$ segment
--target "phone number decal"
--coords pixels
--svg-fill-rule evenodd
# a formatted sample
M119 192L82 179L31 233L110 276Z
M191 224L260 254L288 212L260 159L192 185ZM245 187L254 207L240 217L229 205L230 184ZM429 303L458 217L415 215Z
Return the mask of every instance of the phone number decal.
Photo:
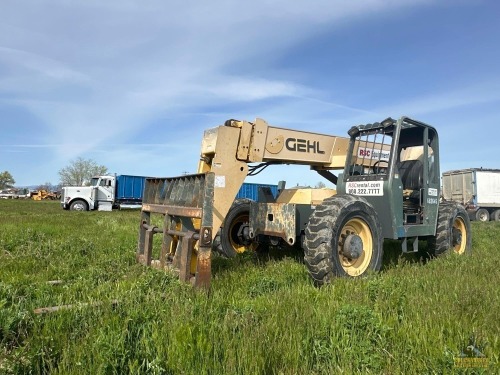
M383 196L383 184L382 180L377 182L347 182L346 186L346 190L348 194L356 195L361 196Z

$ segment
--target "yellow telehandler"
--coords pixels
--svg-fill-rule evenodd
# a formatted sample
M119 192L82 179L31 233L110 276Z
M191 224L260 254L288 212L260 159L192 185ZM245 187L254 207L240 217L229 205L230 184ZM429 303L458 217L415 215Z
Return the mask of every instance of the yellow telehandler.
M404 116L396 120L388 118L381 122L354 126L348 132L348 138L270 126L261 118L254 122L227 120L224 125L204 131L197 174L170 178L150 178L146 180L139 230L137 260L145 265L178 271L180 280L192 282L195 286L208 288L210 284L212 250L218 251L228 256L254 249L260 244L281 242L290 246L300 244L304 251L304 261L314 282L320 286L336 276L361 277L371 270L378 271L382 265L383 239L400 239L403 252L418 252L419 240L427 240L430 256L441 255L450 249L459 254L470 253L471 233L468 215L460 205L439 201L440 193L439 143L436 128ZM335 185L337 189L283 189L276 198L263 188L257 201L234 201L238 191L247 176L253 175L272 164L300 164L309 166ZM153 259L153 235L162 234L162 243L158 258ZM151 215L161 215L161 227L152 225Z

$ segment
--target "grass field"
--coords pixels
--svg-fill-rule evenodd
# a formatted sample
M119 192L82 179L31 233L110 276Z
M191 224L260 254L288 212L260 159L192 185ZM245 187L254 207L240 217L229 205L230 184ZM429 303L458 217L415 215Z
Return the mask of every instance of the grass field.
M195 291L190 286L181 284L171 275L135 264L135 256L139 217L139 211L97 212L64 212L57 202L0 201L0 374L127 374L325 374L344 373L399 374L500 373L500 223L473 223L473 256L446 256L423 264L411 256L400 257L396 242L386 243L384 268L381 272L359 280L339 279L321 289L313 286L299 252L271 253L257 257L246 255L230 260L218 258L214 260L211 294ZM465 370L455 366L469 363L457 359L471 342L486 356L479 368ZM74 304L72 308L38 316L32 312L35 308ZM61 284L51 285L47 281L62 280Z

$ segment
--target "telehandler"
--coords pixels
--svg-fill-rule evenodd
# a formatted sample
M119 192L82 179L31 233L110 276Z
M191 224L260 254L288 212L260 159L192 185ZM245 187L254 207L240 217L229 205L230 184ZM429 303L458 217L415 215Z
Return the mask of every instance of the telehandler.
M460 254L471 252L471 233L468 215L462 207L454 203L440 202L439 142L436 128L404 116L396 120L390 118L371 124L353 126L348 132L348 137L333 136L270 126L262 118L253 122L229 120L222 126L206 130L203 137L197 174L170 178L150 178L146 179L139 231L137 260L145 265L178 271L180 279L201 287L209 288L211 276L211 254L214 249L228 256L255 249L262 243L300 245L304 251L304 261L314 282L320 286L336 276L359 277L380 269L382 264L384 239L399 239L404 253L419 251L419 240L426 240L428 255L435 256L451 251ZM336 189L283 189L276 198L265 189L260 192L258 201L233 201L246 176L254 175L271 164L300 164L308 166L336 185ZM162 233L161 248L153 260L153 235ZM151 214L163 215L152 222ZM154 225L159 219L162 223L161 228Z

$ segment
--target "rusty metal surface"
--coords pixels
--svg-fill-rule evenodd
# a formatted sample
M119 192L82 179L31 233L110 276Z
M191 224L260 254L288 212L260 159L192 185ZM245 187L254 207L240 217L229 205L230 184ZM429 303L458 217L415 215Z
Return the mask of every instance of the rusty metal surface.
M174 230L167 230L165 233L171 236L187 237L188 235L194 239L194 240L198 240L200 237L199 233L195 233L191 234L191 232Z
M195 286L206 288L210 287L211 269L211 250L213 231L213 215L214 173L202 173L172 178L147 178L145 186L144 199L142 208L137 255L137 261L142 264L160 269L173 271L179 275L179 279L185 282L192 281ZM159 259L153 259L153 237L156 233L163 236ZM151 214L164 216L163 229L151 224ZM191 269L191 259L196 256L196 271L193 275Z
M297 235L297 223L296 204L279 203L260 203L258 204L251 204L250 209L250 236L255 237L260 234L262 234L279 237L291 245L295 243Z
M190 266L194 240L193 238L194 232L186 232L181 242L182 244L180 249L181 253L179 255L179 259L180 263L179 266L179 279L182 281L187 282L190 280L191 276Z
M153 238L154 232L153 228L151 228L146 230L145 241L144 256L143 260L144 260L146 266L150 266L151 264L152 256L152 252Z
M147 178L145 184L144 196L143 201L143 205L154 205L191 208L203 208L204 190L208 174L200 173L202 174L196 174L170 178Z
M165 215L164 220L163 235L161 248L160 253L159 261L159 265L162 269L166 266L168 259L167 257L170 255L172 246L174 246L174 241L172 236L168 235L168 231L172 228L176 228L177 223L173 220L167 215Z
M201 218L202 214L202 209L200 208L182 207L169 205L149 204L143 204L142 209L144 211L162 214L168 214L172 216L180 216L194 218Z
M200 246L198 252L196 274L194 280L195 287L207 289L210 287L211 273L211 246Z
M150 213L148 212L142 211L141 214L141 219L139 227L139 235L137 249L137 255L138 259L143 253L144 255L145 241L145 237L146 229L144 225L149 225L150 221Z
M212 240L212 228L210 227L202 227L200 231L200 236L196 239L200 239L201 241L201 246L211 246Z

